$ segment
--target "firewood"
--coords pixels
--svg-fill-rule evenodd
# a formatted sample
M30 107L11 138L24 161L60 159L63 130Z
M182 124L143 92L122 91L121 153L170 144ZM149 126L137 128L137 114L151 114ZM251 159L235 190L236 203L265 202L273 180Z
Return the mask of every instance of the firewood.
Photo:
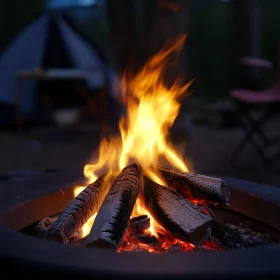
M172 236L180 240L189 242L196 245L199 245L207 239L210 234L209 226L213 219L197 206L186 199L175 191L159 185L147 178L146 178L142 196L142 198L148 210L156 221Z
M168 187L175 189L177 192L186 198L190 198L203 199L207 201L219 204L226 207L228 206L229 195L230 195L228 188L224 180L218 178L197 174L193 174L185 172L175 171L162 168L159 168L159 172L163 177Z
M131 219L130 219L128 228L127 228L130 234L131 235L135 235L139 234L148 229L149 229L150 225L150 218L146 215L140 215L142 216L135 217Z
M58 216L54 216L56 217L46 217L40 220L36 226L36 230L39 236L44 236L47 230L55 223L58 218Z
M122 241L127 242L129 242L134 241L133 236L139 234L143 233L145 230L149 229L150 225L150 218L146 215L142 215L130 219L129 224L126 230Z
M67 207L62 213L57 220L46 232L45 236L50 239L58 241L61 241L66 244L68 243L73 233L83 226L91 216L93 216L99 209L105 197L108 190L108 186L104 182L109 178L105 174L98 179L94 182L86 187Z
M86 245L105 248L111 248L118 249L128 225L132 211L140 190L143 184L143 179L142 166L135 164L131 164L123 169L116 179L108 193L97 215L89 236L86 241Z
M158 250L162 251L162 247L163 243L153 235L146 233L142 233L133 236L138 242L149 246L153 249L158 251Z
M218 239L221 245L230 248L234 248L236 244L240 244L241 242L241 238L240 234L236 231L232 229L228 226L219 222L216 220L214 220L211 225L211 235L216 239Z

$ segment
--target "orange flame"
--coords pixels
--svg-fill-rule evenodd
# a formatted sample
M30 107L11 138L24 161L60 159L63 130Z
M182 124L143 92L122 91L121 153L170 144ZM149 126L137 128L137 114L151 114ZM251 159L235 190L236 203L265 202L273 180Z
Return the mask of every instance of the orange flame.
M170 61L170 56L178 55L182 49L187 35L182 35L171 47L165 48L148 61L144 67L133 77L129 79L123 77L122 84L122 100L125 104L127 111L127 115L122 117L119 123L119 127L121 136L113 138L108 141L104 139L100 143L98 160L93 164L87 164L84 169L85 175L90 183L97 179L100 174L104 172L119 172L132 161L136 161L142 165L145 175L154 181L164 186L165 184L161 177L154 171L152 167L157 165L162 157L177 169L186 172L189 170L187 166L181 158L167 141L169 130L173 124L179 112L180 106L178 99L181 95L185 93L192 81L181 87L177 79L169 89L163 82L163 72L165 68ZM156 236L156 229L160 227L152 218L142 205L138 198L133 212L133 216L147 214L151 220L151 225L150 232ZM88 224L83 227L84 235L89 232Z

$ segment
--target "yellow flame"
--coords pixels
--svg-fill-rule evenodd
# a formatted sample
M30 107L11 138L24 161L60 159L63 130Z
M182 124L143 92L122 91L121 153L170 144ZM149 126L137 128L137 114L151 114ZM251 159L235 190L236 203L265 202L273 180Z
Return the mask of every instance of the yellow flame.
M182 159L167 141L169 130L173 124L179 112L180 106L178 99L181 95L185 93L192 81L181 87L178 80L170 87L165 86L163 79L163 72L166 66L170 61L170 56L178 55L183 46L186 36L185 35L178 38L174 45L168 48L165 48L148 61L144 67L132 78L127 78L128 75L124 75L122 82L122 100L126 107L127 115L122 117L119 123L120 137L114 137L109 140L103 139L100 144L98 160L93 164L87 164L84 169L84 173L88 180L88 184L94 181L104 172L119 172L133 160L141 164L143 168L145 175L159 184L164 185L162 178L156 173L152 167L158 165L160 158L165 158L171 165L180 170L186 172L189 170L187 166ZM132 216L146 214L151 218L151 233L156 234L155 228L159 227L142 205L138 198Z
M81 186L77 186L76 188L75 186L74 193L74 197L79 196L77 195L85 189L85 187Z
M136 202L132 213L132 217L136 217L142 215L147 215L150 219L150 228L147 230L153 235L158 236L156 230L162 227L152 218L152 217L150 213L149 213L141 202L142 201L138 198Z
M89 218L87 222L83 225L82 230L82 235L83 237L88 235L90 232L92 226L97 215L97 213L95 214Z

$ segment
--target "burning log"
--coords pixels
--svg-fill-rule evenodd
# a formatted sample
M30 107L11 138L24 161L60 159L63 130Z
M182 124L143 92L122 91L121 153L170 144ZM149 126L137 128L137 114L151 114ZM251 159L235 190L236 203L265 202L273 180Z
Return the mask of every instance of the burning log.
M132 211L140 190L143 184L143 179L142 166L135 164L131 164L123 169L116 179L106 197L97 215L89 236L86 241L86 245L107 248L118 248L122 240L129 222Z
M146 233L141 233L143 234L138 234L133 236L137 241L143 244L147 245L153 249L154 250L158 251L162 251L163 249L163 243L153 235Z
M155 183L147 178L144 188L143 195L143 199L148 210L156 221L172 236L180 240L189 242L196 245L199 245L205 241L210 236L210 230L209 226L213 219L197 206L192 203L173 190L164 187Z
M142 216L135 217L131 219L130 220L129 225L127 229L128 229L130 235L135 235L139 234L148 229L149 229L150 225L150 218L146 215L140 215Z
M122 241L127 242L134 240L133 236L139 234L143 233L145 230L149 229L150 225L150 218L146 215L140 215L142 216L135 217L130 219L129 224L126 230Z
M50 239L61 241L66 244L68 243L71 237L75 231L83 226L91 216L95 214L98 210L103 201L108 189L104 183L106 176L107 175L103 175L93 183L89 185L72 201L58 218L54 224L46 231L45 236Z
M230 193L226 184L224 180L218 178L197 174L192 174L184 172L170 170L162 168L159 168L159 171L163 177L168 187L175 189L181 195L188 199L193 198L198 199L202 199L216 203L227 207Z

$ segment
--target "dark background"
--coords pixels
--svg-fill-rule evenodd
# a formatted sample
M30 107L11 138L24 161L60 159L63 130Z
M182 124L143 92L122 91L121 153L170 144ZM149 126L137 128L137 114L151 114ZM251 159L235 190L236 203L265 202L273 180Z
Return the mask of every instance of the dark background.
M171 39L182 33L189 33L180 61L180 72L186 81L196 76L191 97L182 104L181 112L172 130L173 141L180 148L196 172L216 175L236 177L280 186L279 159L276 144L265 149L272 160L270 164L262 162L253 148L249 144L242 154L238 163L232 166L230 159L235 148L244 136L244 132L239 125L236 105L230 97L229 93L232 88L243 87L261 90L275 83L277 64L277 42L280 36L280 19L279 14L280 4L279 0L176 0L172 1L164 0L130 0L84 1L2 0L0 4L0 52L4 50L15 35L29 22L43 12L50 9L61 9L70 15L80 30L87 34L102 50L113 68L121 74L127 65L131 63L137 68L160 48L167 39ZM66 127L54 125L34 127L23 133L1 130L0 135L0 171L4 174L16 170L42 171L48 168L65 168L87 162L93 151L97 148L100 137L100 127L98 120L84 125ZM240 58L244 56L261 57L272 62L274 66L271 70L259 70L240 66ZM276 136L279 129L279 118L276 114L265 126L266 133ZM170 73L170 80L174 79Z

